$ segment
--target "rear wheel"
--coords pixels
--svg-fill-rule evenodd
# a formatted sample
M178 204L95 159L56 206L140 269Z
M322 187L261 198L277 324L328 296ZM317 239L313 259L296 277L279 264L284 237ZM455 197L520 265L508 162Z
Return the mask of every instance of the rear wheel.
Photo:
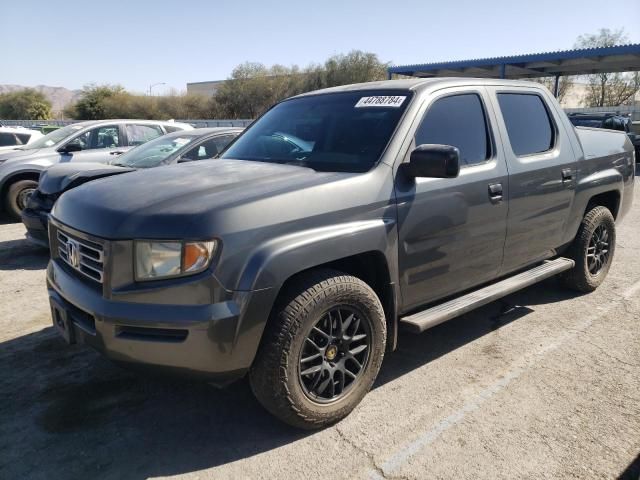
M609 270L613 258L615 247L615 221L612 214L606 207L596 206L587 212L580 226L578 233L569 249L567 256L575 261L575 267L567 272L563 278L565 285L573 289L583 292L590 292L596 289L604 280Z
M21 220L20 214L26 207L30 197L36 189L38 185L38 181L28 180L20 180L13 183L9 186L5 200L7 212L14 220L19 221Z
M383 358L386 339L386 325L383 309L374 291L363 280L332 270L323 270L301 277L297 288L286 291L275 308L264 335L263 341L250 373L250 381L253 392L265 408L282 420L294 426L307 429L318 428L334 423L350 413L370 389L378 373Z

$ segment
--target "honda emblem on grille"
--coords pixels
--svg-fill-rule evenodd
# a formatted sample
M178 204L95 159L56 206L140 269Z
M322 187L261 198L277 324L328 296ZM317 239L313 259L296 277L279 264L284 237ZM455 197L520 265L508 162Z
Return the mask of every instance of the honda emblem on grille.
M79 269L80 263L79 244L73 240L69 239L67 244L67 248L68 258L70 263L74 268Z

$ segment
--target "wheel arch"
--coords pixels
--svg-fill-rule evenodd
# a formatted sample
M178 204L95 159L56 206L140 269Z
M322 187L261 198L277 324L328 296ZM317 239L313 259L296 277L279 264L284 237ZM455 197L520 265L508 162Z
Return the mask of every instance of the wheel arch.
M11 185L18 181L25 180L32 180L38 183L41 171L37 170L21 170L19 171L13 172L2 180L0 184L0 210L4 209L5 211L9 208L8 206L7 197L8 191Z
M366 283L377 295L382 305L384 311L387 330L387 343L386 347L388 351L394 351L397 345L397 318L396 307L397 303L396 284L392 281L388 263L382 251L367 251L313 266L293 274L283 282L276 295L273 308L277 308L277 300L283 292L295 285L301 276L307 275L316 270L325 269L332 269L358 278Z
M37 170L23 170L19 171L13 172L4 179L0 185L0 198L4 199L9 188L12 184L18 181L23 180L33 180L38 182L40 177L41 171Z

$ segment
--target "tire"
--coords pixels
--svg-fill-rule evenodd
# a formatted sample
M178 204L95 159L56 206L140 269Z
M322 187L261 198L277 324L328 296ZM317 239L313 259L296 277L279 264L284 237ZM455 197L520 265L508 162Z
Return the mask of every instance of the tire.
M26 206L29 194L36 189L38 185L38 181L28 180L20 180L13 183L9 186L5 200L5 203L7 212L14 220L19 221L21 220L21 212Z
M576 236L567 253L567 257L575 260L575 267L564 274L563 283L569 288L582 292L592 292L603 282L608 272L614 256L616 231L615 230L615 221L612 214L606 207L596 206L587 212L583 219Z
M260 348L249 374L251 388L258 400L269 412L290 425L304 429L317 429L334 423L345 417L355 408L370 389L380 369L386 345L386 324L383 308L375 292L362 280L338 271L325 269L302 275L296 285L283 292L277 302L267 325ZM347 331L342 337L340 325Z

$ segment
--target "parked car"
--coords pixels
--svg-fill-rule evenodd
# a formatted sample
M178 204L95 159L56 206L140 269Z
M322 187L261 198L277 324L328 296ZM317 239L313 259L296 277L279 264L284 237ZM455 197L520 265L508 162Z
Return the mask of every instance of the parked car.
M49 133L33 142L10 151L0 152L0 204L15 220L20 220L20 215L30 195L35 190L40 173L54 164L68 162L105 162L135 146L141 145L147 141L170 132L194 129L190 125L171 122L136 120L101 120L75 123Z
M635 148L637 158L640 157L640 136L633 127L633 124L629 116L613 113L601 112L603 113L573 113L569 114L570 121L576 126L609 129L626 132Z
M55 202L62 193L90 181L137 170L198 160L214 158L241 132L243 128L204 128L187 131L179 131L159 137L129 151L105 164L93 163L65 163L52 166L41 174L38 186L29 199L26 208L21 212L22 219L27 231L26 235L28 240L37 245L48 247L47 223L49 214Z
M8 127L0 126L0 153L6 151L27 145L44 136L40 132L22 127Z
M198 375L220 384L248 375L253 392L265 408L284 421L301 428L319 428L345 417L360 401L375 381L385 353L395 350L400 326L415 334L557 273L567 286L586 293L595 289L604 281L614 256L616 224L631 208L634 184L634 157L631 143L623 132L573 127L553 95L538 83L503 80L434 78L377 82L338 87L300 95L275 105L236 139L216 161L165 167L85 184L60 196L50 216L51 259L46 274L54 325L67 342L84 342L117 362Z

